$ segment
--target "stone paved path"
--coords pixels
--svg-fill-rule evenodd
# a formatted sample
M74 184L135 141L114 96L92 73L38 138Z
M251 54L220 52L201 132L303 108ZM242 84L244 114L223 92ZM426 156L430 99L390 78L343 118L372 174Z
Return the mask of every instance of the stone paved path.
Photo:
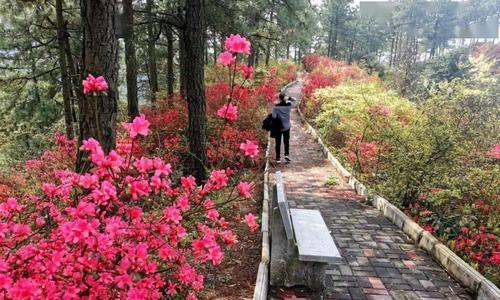
M473 299L470 295L455 281L424 251L415 246L413 241L374 208L361 203L360 198L339 179L337 186L330 188L325 184L328 176L335 175L334 167L323 157L320 147L306 131L295 110L292 116L290 155L293 162L287 165L278 165L270 171L282 170L284 177L286 193L292 207L316 209L320 210L343 257L343 262L328 267L327 274L327 288L324 299L374 299L379 300L392 299L396 300L413 299ZM300 100L301 83L299 83L290 87L285 93ZM270 184L274 184L274 177L271 173ZM274 143L270 154L274 159Z

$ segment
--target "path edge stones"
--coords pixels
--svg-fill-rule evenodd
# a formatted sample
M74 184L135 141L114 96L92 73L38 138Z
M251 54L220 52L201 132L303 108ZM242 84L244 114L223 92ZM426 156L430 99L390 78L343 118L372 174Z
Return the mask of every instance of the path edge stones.
M364 198L374 207L406 234L421 248L427 251L443 268L448 273L464 287L477 295L477 300L492 300L496 299L500 300L500 289L482 275L463 260L450 249L430 233L424 230L415 222L403 212L394 205L384 198L369 192L366 186L359 181L348 171L343 166L335 157L323 142L320 136L312 126L307 121L300 108L301 101L297 107L297 111L303 124L306 126L306 131L313 136L320 145L325 158L331 163L336 171L348 184L356 193Z
M263 188L263 198L261 220L262 244L261 261L259 264L254 292L253 296L253 300L266 300L267 298L269 277L270 245L269 228L269 163L270 141L270 137L268 137L266 152L266 162L264 171Z
M267 298L269 277L270 246L269 221L269 168L270 139L268 135L266 154L266 162L264 171L263 186L263 198L261 220L262 244L261 261L259 264L254 292L253 296L253 300L266 300ZM285 90L292 85L297 83L297 80L293 80L284 86L280 91L281 92Z

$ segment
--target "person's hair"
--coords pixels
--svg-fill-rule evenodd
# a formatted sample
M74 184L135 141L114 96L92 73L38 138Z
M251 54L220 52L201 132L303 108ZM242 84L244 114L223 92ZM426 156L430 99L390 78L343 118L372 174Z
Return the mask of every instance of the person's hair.
M285 100L285 96L286 96L284 93L280 93L279 96L280 101L284 102Z

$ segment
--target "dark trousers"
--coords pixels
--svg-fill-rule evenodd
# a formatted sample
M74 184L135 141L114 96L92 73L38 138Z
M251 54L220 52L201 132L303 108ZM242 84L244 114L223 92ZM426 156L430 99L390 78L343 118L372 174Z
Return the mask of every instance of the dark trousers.
M289 156L289 147L290 133L290 129L289 129L285 131L282 131L276 135L275 140L275 144L276 160L280 160L281 148L281 141L283 136L284 146L285 156Z

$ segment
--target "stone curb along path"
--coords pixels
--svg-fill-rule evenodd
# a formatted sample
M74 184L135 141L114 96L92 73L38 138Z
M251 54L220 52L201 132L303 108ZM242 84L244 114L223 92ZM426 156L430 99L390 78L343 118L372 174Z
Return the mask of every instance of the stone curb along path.
M494 284L479 273L459 257L430 233L424 230L408 216L387 200L379 196L371 194L368 189L343 167L339 161L335 158L316 131L307 121L300 109L300 103L297 111L309 134L311 134L320 145L324 156L332 165L341 177L348 182L349 186L360 196L366 199L386 217L411 238L421 248L425 250L450 274L462 285L477 295L477 300L493 300L500 299L500 291Z

